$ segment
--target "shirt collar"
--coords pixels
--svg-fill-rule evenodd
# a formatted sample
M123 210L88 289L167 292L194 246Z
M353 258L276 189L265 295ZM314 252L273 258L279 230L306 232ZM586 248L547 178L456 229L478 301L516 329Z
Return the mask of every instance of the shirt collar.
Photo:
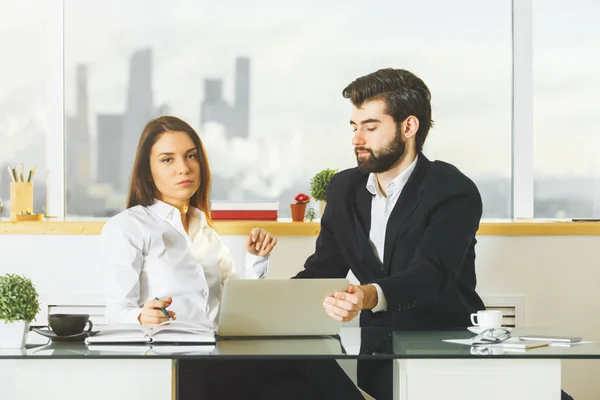
M154 203L146 208L164 220L171 220L175 218L180 218L180 212L177 208L157 199L154 199ZM188 213L191 217L200 221L200 226L205 226L207 225L205 213L193 206L190 206Z
M408 167L389 183L386 189L386 193L390 194L390 188L403 188L416 166L418 158L418 154L412 163ZM379 187L375 173L370 173L367 182L366 187L369 192L373 195L380 194Z

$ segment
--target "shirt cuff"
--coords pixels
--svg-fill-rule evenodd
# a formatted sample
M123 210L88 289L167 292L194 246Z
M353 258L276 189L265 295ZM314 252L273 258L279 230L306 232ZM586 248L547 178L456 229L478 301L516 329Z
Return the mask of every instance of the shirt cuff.
M142 313L142 308L134 308L130 309L109 310L107 314L107 321L109 325L116 324L130 324L128 323L141 324L137 317Z
M246 254L244 276L247 279L263 279L267 276L269 261L269 256L259 256L248 253Z
M377 294L378 300L376 305L371 311L374 313L385 311L387 310L387 308L388 304L383 291L379 285L375 283L371 285L375 287Z
M140 322L138 318L142 312L143 309L141 308L136 308L138 309L134 309L127 312L128 316L127 318L126 316L126 320L131 320L132 323L140 324Z

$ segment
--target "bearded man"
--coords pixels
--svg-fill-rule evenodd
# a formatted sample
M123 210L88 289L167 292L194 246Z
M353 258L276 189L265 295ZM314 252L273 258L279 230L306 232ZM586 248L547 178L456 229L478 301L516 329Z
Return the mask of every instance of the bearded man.
M350 123L354 134L352 139L358 167L338 172L331 180L327 190L327 202L314 254L310 256L296 278L342 278L352 271L361 285L351 285L347 292L339 292L325 299L324 307L331 317L344 322L351 320L360 314L360 327L380 327L394 329L438 330L471 326L470 314L486 308L476 291L475 254L476 235L482 214L482 200L476 184L453 165L440 161L431 161L421 152L432 123L430 91L423 81L412 73L401 69L382 69L353 81L343 91L343 96L351 100L353 107ZM379 400L391 397L392 363L364 360L358 363L358 385Z

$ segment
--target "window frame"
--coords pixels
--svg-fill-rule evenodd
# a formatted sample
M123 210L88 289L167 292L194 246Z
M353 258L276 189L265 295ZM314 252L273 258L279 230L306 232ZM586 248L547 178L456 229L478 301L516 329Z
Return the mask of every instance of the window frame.
M511 219L534 218L533 130L533 0L511 0L512 22L512 78L511 131ZM66 219L65 166L65 88L64 53L65 49L64 34L64 0L48 0L44 2L46 21L46 53L47 71L46 94L47 127L46 140L46 161L47 177L46 184L47 196L46 203L47 215L62 220Z

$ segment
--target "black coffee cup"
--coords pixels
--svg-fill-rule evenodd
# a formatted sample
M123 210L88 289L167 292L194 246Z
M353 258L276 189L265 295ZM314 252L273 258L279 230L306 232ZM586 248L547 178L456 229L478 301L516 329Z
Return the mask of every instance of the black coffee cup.
M89 326L86 331L87 332L91 331L93 324L88 314L50 314L48 318L49 325L53 332L58 336L69 336L78 334L84 331L84 330L88 324Z

